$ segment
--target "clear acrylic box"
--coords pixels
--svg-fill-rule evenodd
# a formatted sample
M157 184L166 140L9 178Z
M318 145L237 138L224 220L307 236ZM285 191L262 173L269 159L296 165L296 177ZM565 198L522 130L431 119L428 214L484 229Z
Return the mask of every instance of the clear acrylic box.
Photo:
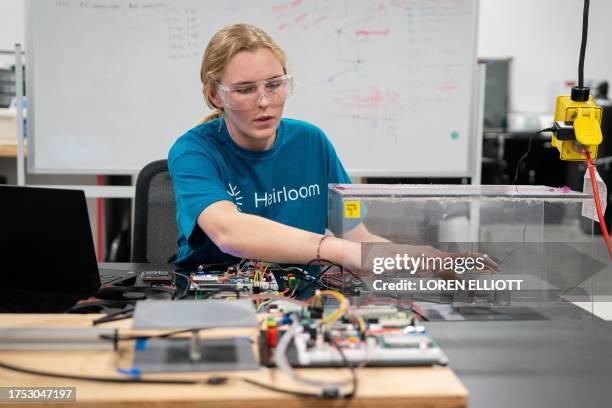
M612 301L612 271L601 235L596 234L595 222L582 215L583 207L592 205L592 197L580 192L543 186L410 185L334 184L329 186L328 228L337 236L349 239L353 228L362 222L369 232L397 244L418 245L429 245L449 253L485 253L498 264L500 270L485 279L520 279L524 282L521 290L482 292L464 291L428 293L414 292L379 293L371 289L364 292L370 296L392 296L433 298L439 303L441 298L453 307L474 305L511 308L532 311L531 316L550 318L592 316L575 313L576 307L563 307L572 302L592 312L595 301Z

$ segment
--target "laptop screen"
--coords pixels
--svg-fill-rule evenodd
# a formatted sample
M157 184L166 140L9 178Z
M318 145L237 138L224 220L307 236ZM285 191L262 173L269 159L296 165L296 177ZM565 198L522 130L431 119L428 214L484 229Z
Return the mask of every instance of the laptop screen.
M90 297L101 285L84 191L10 186L0 186L0 267L3 282L0 288L0 309L7 310L57 311L69 307L80 299Z

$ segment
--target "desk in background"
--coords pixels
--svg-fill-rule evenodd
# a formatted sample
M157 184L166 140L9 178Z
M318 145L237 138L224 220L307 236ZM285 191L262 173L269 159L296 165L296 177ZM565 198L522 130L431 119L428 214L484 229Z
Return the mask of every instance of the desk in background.
M17 136L16 109L0 108L0 157L16 157L17 145Z
M551 145L551 137L549 133L543 134L536 134L532 131L513 132L489 130L485 131L483 140L482 177L482 184L512 184L518 161L528 150L529 140L533 135L531 151L519 168L517 184L546 185L554 187L568 186L576 191L583 191L583 178L586 171L586 166L584 162L560 161L558 150ZM610 162L612 155L612 140L605 139L612 136L612 120L602 123L602 129L604 133L604 142L600 146L598 154L599 163L598 170L605 183L610 186L612 182L612 174ZM612 212L608 211L605 215L608 228L612 227ZM612 203L612 190L608 188L608 202ZM584 232L590 231L590 225L587 221L584 226ZM612 107L606 107L605 112L612 114ZM602 234L596 224L596 234ZM608 160L600 160L607 156Z
M16 144L4 143L0 143L0 157L13 158L17 157L17 146ZM26 150L25 148L24 146L24 150Z
M15 109L0 108L0 162L0 183L11 183L16 176L16 164L15 159L17 156L17 137L16 114Z
M520 158L527 152L530 138L532 137L532 143L530 155L525 158L519 170L517 184L546 185L558 187L567 184L568 167L573 164L559 160L557 150L550 145L550 134L534 134L534 132L522 132L488 131L484 133L483 146L483 161L482 184L512 184L517 164Z

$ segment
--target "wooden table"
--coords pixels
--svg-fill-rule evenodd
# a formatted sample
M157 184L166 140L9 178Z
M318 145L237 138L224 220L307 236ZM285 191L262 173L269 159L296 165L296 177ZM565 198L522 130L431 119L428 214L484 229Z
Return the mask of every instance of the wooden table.
M0 387L35 387L55 386L76 387L77 402L55 403L46 406L55 407L93 407L126 408L145 407L149 408L170 407L256 407L275 408L316 406L351 407L388 407L395 406L456 408L467 406L468 392L449 367L423 367L419 368L366 368L358 371L359 386L356 398L349 400L326 400L301 398L266 390L239 380L237 377L245 377L280 387L313 392L294 383L278 370L263 368L257 371L214 373L229 378L228 383L221 385L160 385L138 384L112 384L56 379L26 374L0 369ZM121 342L118 352L106 351L0 351L0 361L32 369L68 373L76 375L118 376L116 368L130 368L133 355L132 342ZM0 327L89 327L97 315L39 315L5 314L0 316ZM350 378L346 369L304 369L301 373L316 378ZM212 373L153 374L145 378L208 378ZM129 334L130 320L103 325L107 327L118 327L121 334ZM228 330L204 331L205 336L220 336ZM41 405L19 403L18 407L37 407Z
M16 144L8 143L0 143L0 157L16 157L17 155L17 146ZM24 145L24 147L24 152L26 149Z

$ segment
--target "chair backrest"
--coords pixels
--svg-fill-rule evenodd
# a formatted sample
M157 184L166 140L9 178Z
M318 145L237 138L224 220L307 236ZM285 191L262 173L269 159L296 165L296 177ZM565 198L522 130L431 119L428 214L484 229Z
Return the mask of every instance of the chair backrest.
M132 247L132 262L140 263L145 262L157 264L166 264L171 256L175 254L177 248L176 241L178 230L176 222L175 201L175 195L171 177L168 169L167 160L160 160L147 164L139 173L136 184L134 228Z

